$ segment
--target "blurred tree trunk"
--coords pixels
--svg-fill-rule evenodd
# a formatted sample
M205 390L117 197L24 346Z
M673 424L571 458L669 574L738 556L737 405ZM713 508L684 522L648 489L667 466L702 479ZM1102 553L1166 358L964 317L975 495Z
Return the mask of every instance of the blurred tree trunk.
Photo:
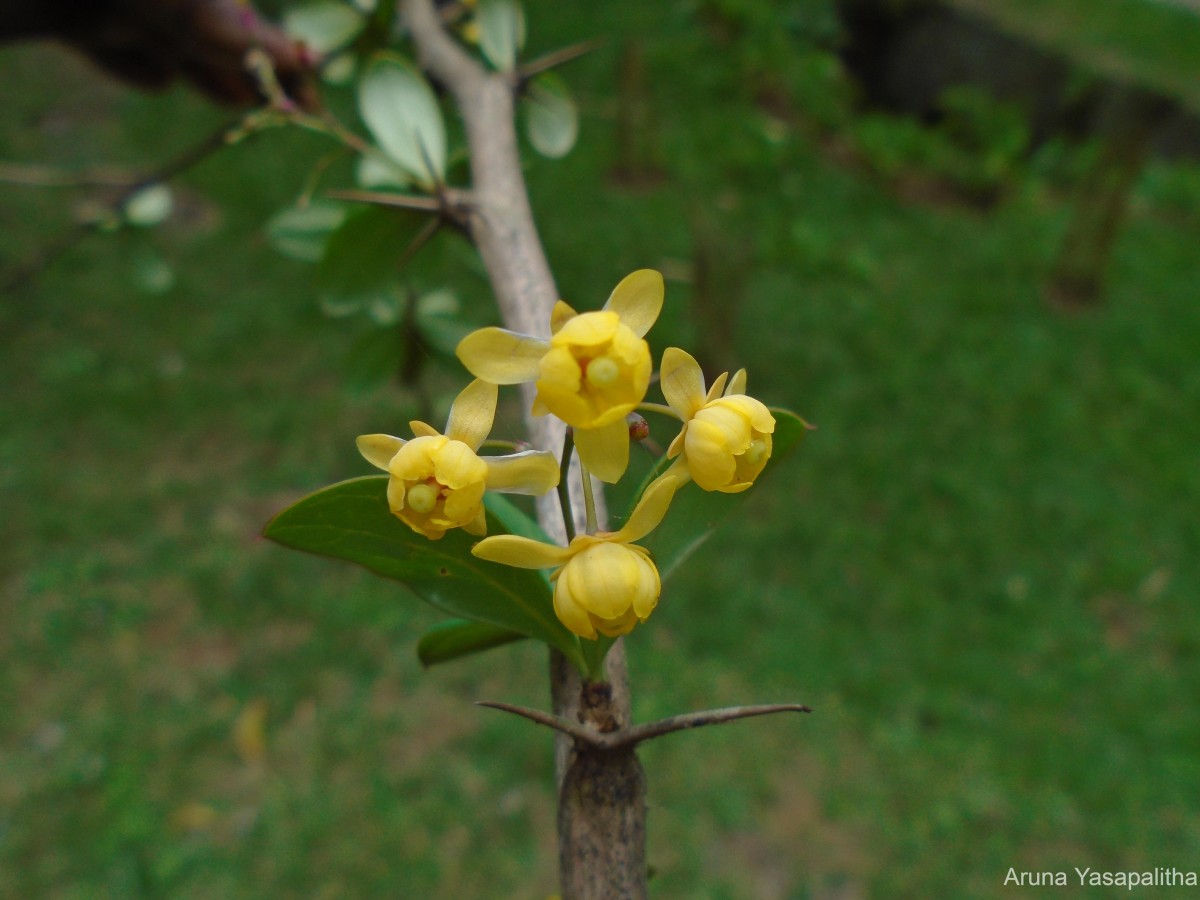
M1129 198L1137 178L1142 171L1153 133L1173 109L1170 101L1136 87L1116 87L1109 95L1101 112L1100 132L1103 143L1097 160L1078 186L1070 221L1047 288L1051 301L1064 308L1076 309L1096 305L1103 295L1104 280L1115 241L1128 208Z

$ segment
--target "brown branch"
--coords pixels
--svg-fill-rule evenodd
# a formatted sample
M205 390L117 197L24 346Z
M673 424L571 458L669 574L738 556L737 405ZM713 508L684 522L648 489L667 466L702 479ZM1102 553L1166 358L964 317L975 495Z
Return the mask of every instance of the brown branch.
M731 707L684 714L635 726L601 736L604 748L612 750L635 746L646 741L671 733L716 724L721 724L747 718L786 712L812 713L811 707L798 704L769 704Z
M603 46L605 42L598 39L579 43L546 54L519 67L516 72L516 76L518 83L522 84L539 74L579 58Z
M431 0L400 0L400 15L415 44L420 65L451 94L464 121L471 169L471 204L467 210L467 229L482 258L505 326L520 333L548 336L551 311L559 296L536 229L523 177L514 122L514 87L510 77L488 72L449 36ZM563 897L572 900L593 891L576 886L605 884L610 870L630 879L621 896L645 897L644 834L644 801L624 801L610 821L597 811L594 792L576 790L582 771L572 742L564 736L556 740L555 767L561 796L558 824ZM578 719L583 687L579 673L561 652L550 649L551 700L556 714L567 721ZM606 676L611 684L611 707L618 724L628 723L630 706L623 642L617 640L606 658ZM533 444L543 448L562 448L565 426L553 416L532 416L533 385L525 385L525 421ZM549 493L538 500L538 522L550 537L565 544L564 525L555 496ZM583 529L580 469L574 462L570 490L577 516L576 529ZM628 786L641 775L635 759L618 773ZM580 833L602 836L593 841L579 838ZM624 847L613 835L624 833Z
M493 701L477 701L477 705L511 713L556 730L596 749L610 751L629 749L649 740L671 733L753 717L788 712L812 713L810 706L797 704L773 704L730 707L683 714L611 732L602 733L562 717L531 708Z
M167 182L205 160L226 145L228 136L238 128L242 120L224 125L155 170L128 179L113 199L104 206L105 214L86 222L80 222L61 234L38 252L36 256L5 275L0 282L0 292L14 291L37 276L120 212L126 203L141 190L154 184Z

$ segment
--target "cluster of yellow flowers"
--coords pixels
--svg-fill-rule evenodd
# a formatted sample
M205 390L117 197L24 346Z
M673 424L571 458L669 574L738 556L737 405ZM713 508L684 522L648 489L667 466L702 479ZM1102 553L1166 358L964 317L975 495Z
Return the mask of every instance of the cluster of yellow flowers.
M559 463L551 451L529 451L502 456L477 454L492 427L499 385L536 382L535 414L553 414L570 426L582 467L603 481L615 484L627 469L630 437L627 416L643 404L653 372L650 350L644 336L660 315L664 294L663 276L654 270L639 270L622 279L600 311L579 313L560 300L552 314L548 340L492 327L473 332L460 342L456 355L476 378L455 400L444 434L419 420L411 423L413 440L379 434L361 436L357 443L365 459L389 473L387 497L392 512L415 531L435 541L456 526L481 537L486 534L483 501L485 490L540 495L558 485ZM704 490L736 493L749 488L770 459L775 419L761 402L745 394L746 370L720 377L707 389L699 363L682 349L667 348L660 365L660 381L664 400L683 426L666 453L675 462L647 488L621 530L577 535L566 548L512 535L486 537L471 552L481 558L521 568L553 568L555 613L570 631L587 639L626 634L655 609L661 589L660 576L647 550L635 544L660 524L677 490L690 480Z

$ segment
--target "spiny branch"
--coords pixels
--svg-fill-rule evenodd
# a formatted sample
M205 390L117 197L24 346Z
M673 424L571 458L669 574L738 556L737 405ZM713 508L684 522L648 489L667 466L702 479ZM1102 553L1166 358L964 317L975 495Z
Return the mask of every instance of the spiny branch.
M606 733L599 733L581 724L540 710L495 701L479 701L476 705L508 712L554 729L596 749L611 751L632 748L643 742L671 733L753 717L786 712L812 713L811 707L799 704L773 704L730 707L684 714Z

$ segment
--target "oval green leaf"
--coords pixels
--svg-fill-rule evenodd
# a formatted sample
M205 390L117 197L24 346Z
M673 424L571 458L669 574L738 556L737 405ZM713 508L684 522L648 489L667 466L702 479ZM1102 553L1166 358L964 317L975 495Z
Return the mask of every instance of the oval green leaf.
M364 28L366 20L358 10L346 3L330 1L311 3L288 10L284 15L282 23L286 34L303 42L315 52L324 55L343 47L352 41Z
M579 640L558 621L553 610L549 580L541 572L504 566L472 557L469 549L479 539L460 530L449 531L441 540L431 541L413 531L390 513L386 498L387 476L367 476L333 485L304 498L272 519L263 531L266 537L283 545L314 554L350 561L382 576L405 584L413 593L452 616L484 623L531 637L556 647L582 669L583 661ZM508 533L504 520L527 527L512 515L516 508L502 500L498 516L495 496L487 497L489 535Z
M518 56L525 43L525 20L522 6L515 0L480 0L476 15L479 32L480 50L498 71L510 72L515 69Z
M266 227L268 242L282 255L304 262L318 262L324 253L326 244L331 234L342 224L346 217L345 207L323 203L312 203L302 207L290 207L279 212L269 221Z
M433 91L419 70L405 59L395 54L383 53L371 59L359 84L358 107L363 120L382 150L420 187L430 191L444 179L446 160L446 138L442 113Z
M640 543L650 551L663 579L668 577L713 534L726 517L741 507L756 494L765 480L771 479L780 465L799 444L810 427L799 417L789 411L771 408L776 424L773 440L772 456L752 488L737 494L704 491L691 482L677 493L663 522ZM670 462L664 459L649 475L636 496L640 497L649 483L666 469Z
M455 619L440 623L426 631L419 640L417 650L419 660L424 667L459 659L525 638L522 634L485 623L459 619Z
M317 271L317 287L322 307L332 314L339 315L349 314L380 300L391 303L397 280L397 261L405 249L427 221L426 214L400 208L372 206L350 215L329 237Z
M544 72L530 81L521 102L525 120L526 134L533 148L545 157L556 159L565 156L575 144L578 133L578 110L566 82L554 72Z

